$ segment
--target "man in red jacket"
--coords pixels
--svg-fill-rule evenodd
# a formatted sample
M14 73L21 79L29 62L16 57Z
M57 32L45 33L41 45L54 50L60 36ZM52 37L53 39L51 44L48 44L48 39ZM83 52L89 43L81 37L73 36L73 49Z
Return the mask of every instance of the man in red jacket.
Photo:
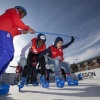
M26 11L23 7L19 6L15 6L17 7L6 10L6 12L0 16L0 53L1 51L0 58L0 75L3 74L3 73L6 69L9 63L12 59L14 54L13 39L14 36L22 34L22 33L25 34L29 32L30 33L35 33L33 29L32 29L28 26L27 26L21 21L22 17L23 19L26 14L27 16L27 12ZM20 30L18 30L18 28L22 29L22 31Z
M0 76L4 73L8 66L11 61L12 61L14 54L13 38L14 36L22 34L25 34L29 32L29 33L33 34L36 32L33 29L26 25L20 20L23 18L27 15L27 11L25 10L26 9L20 6L16 6L16 7L8 9L0 16ZM23 30L18 30L19 28Z
M45 45L46 40L46 36L43 34L38 34L38 36L37 37L32 39L22 50L21 53L20 58L25 58L25 53L28 48L29 50L29 52L27 58L27 64L25 65L28 65L24 68L21 80L19 84L18 83L19 90L24 87L25 84L27 79L27 76L31 76L32 74L32 83L35 87L36 86L38 85L37 78L37 71L36 67L39 61L38 58L39 54L45 50L46 48L46 43ZM45 69L45 67L42 67L41 70L43 70L41 74L45 75L44 74L45 72L44 73Z

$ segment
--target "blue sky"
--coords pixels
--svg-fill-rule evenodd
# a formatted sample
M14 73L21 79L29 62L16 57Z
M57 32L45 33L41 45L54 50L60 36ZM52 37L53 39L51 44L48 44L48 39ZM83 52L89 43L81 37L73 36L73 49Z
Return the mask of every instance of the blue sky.
M100 56L100 0L0 0L0 14L2 14L6 9L11 8L17 5L19 5L24 7L27 9L28 15L22 20L24 21L26 25L28 25L34 29L35 31L50 32L61 34L65 34L65 35L78 37L80 39L76 39L75 42L66 49L64 50L64 54L65 60L71 63L75 62L75 63L83 61L93 57ZM19 56L22 48L33 38L36 36L37 36L37 34L33 35L30 34L26 35L16 36L14 39L15 52L14 59L10 64L11 65L17 65L17 61L19 60ZM47 43L46 41L47 47L50 45L51 45L56 37L57 36L47 35L46 34L47 38ZM70 38L63 37L64 41L64 43L68 43L70 40ZM8 72L10 71L14 71L10 68L7 68ZM26 51L26 55L27 57L27 53ZM77 59L79 60L74 60Z

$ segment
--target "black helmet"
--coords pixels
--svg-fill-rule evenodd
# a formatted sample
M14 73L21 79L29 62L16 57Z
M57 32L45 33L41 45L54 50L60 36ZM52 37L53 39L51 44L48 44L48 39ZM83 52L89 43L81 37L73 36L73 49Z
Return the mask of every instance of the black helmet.
M37 41L42 40L45 42L46 40L46 36L43 34L38 34L37 39Z
M15 6L16 9L22 9L23 13L24 11L26 16L27 14L27 12L25 8L21 6Z

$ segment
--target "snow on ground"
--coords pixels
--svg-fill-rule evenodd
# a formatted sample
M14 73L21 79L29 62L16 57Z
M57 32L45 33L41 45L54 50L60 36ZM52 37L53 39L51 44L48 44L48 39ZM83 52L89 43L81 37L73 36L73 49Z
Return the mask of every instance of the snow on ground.
M21 92L18 92L18 88L15 84L15 86L11 86L10 89L9 94L6 96L4 96L0 97L0 100L100 100L100 78L96 79L90 78L91 79L86 79L79 81L79 85L77 86L68 86L67 83L66 83L64 88L57 88L55 85L55 83L51 83L49 88L47 89L43 88L39 85L40 86L35 86L29 85L24 87Z

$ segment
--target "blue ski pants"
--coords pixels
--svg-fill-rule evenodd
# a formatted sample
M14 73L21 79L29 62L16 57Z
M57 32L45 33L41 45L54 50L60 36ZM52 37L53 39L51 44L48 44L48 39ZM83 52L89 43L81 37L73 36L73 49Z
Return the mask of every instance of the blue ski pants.
M0 30L0 76L3 74L8 67L9 64L12 60L14 55L14 51L13 40L12 36L7 32L6 31Z

